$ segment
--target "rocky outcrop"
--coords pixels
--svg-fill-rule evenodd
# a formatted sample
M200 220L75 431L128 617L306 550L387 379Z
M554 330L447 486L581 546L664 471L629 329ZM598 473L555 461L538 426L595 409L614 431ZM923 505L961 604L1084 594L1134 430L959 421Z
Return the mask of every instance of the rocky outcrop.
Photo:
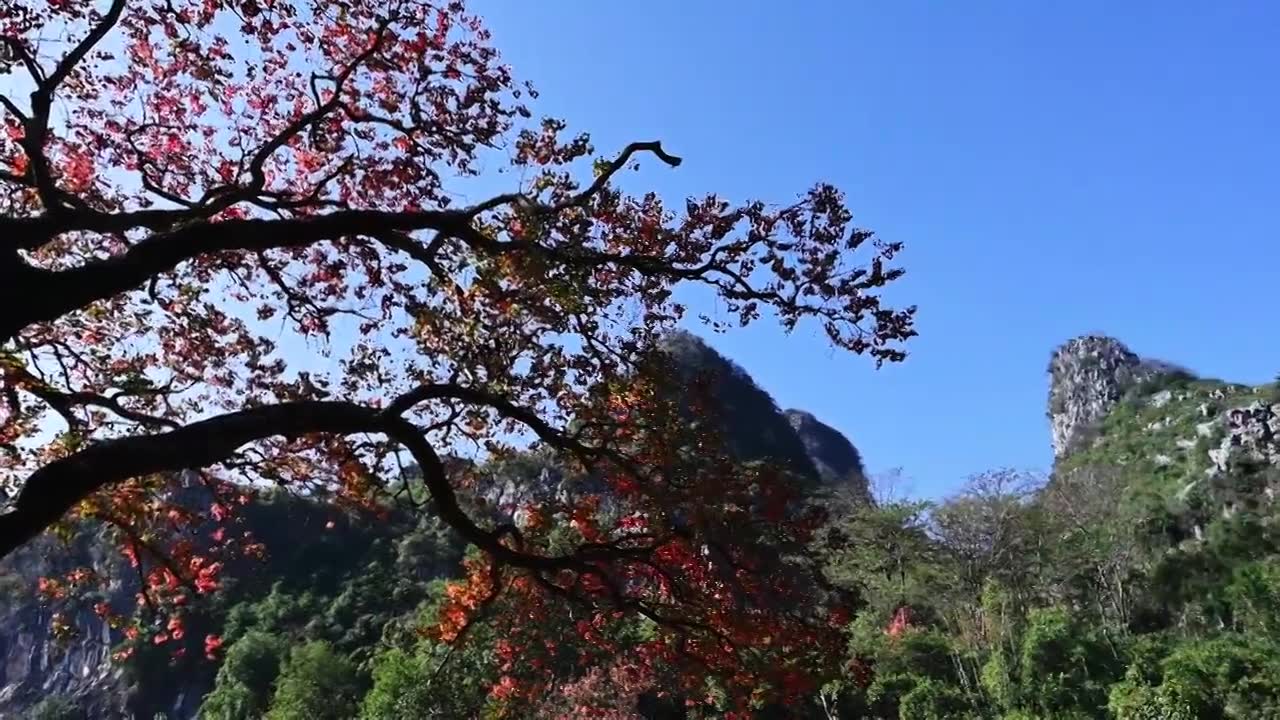
M490 463L477 477L471 489L500 522L513 522L518 526L523 526L528 516L527 508L531 505L555 503L568 507L585 494L602 498L601 509L606 512L612 509L607 485L599 478L566 473L552 453L529 453L511 457L500 462Z
M1142 359L1116 338L1101 335L1086 335L1069 340L1054 351L1050 363L1049 417L1055 458L1061 458L1090 432L1130 390L1143 381L1161 375L1186 373L1181 368L1159 361Z
M55 696L70 700L91 718L125 718L127 710L124 706L127 695L121 676L122 670L110 662L110 651L117 639L111 629L91 613L79 612L69 618L79 629L79 637L63 645L53 639L52 610L32 602L2 618L7 631L0 635L0 717L23 717L23 711L48 697Z
M1275 384L1257 387L1198 378L1175 366L1138 357L1117 340L1103 336L1086 336L1069 341L1056 351L1051 362L1050 414L1057 471L1089 466L1119 467L1131 489L1155 492L1179 506L1201 505L1230 512L1241 503L1280 495L1280 392Z
M24 718L44 699L54 697L70 701L89 718L105 720L132 720L136 717L152 718L159 711L171 720L193 719L209 678L189 678L190 683L172 683L162 687L135 688L111 656L123 636L92 611L93 602L101 599L117 609L131 607L139 589L136 575L100 530L83 526L67 543L45 534L0 561L0 720ZM86 568L99 577L114 579L106 588L74 601L51 601L36 592L40 577L60 577L77 568ZM186 476L176 484L171 500L191 507L209 504L209 494L191 475ZM52 625L56 613L74 630L70 637L57 638Z
M1070 340L1055 351L1050 362L1049 416L1054 457L1062 457L1087 429L1101 421L1123 396L1126 389L1134 380L1133 375L1141 365L1140 359L1119 341L1103 336L1085 336Z
M70 548L45 535L0 561L0 574L4 581L4 597L0 599L0 718L23 718L27 710L46 697L59 696L73 701L93 717L124 718L123 685L118 671L110 662L111 648L118 640L109 627L90 612L59 604L52 604L37 595L36 588L39 577L61 574L78 565L106 569L109 562L104 553L98 552L94 538L81 538ZM63 612L78 632L74 639L56 640L52 629L54 614Z
M92 612L88 602L69 603L49 602L34 591L39 577L54 575L71 564L92 568L105 576L118 578L101 597L117 606L128 606L138 589L132 575L107 553L99 537L80 538L71 549L45 536L7 557L0 566L6 585L6 597L0 603L0 718L26 718L33 707L46 698L57 697L71 702L84 713L84 717L105 720L131 720L138 715L137 695L120 665L112 661L111 654L121 639L120 633ZM148 708L146 718L161 710L172 720L192 718L205 688L199 684L185 688L176 684L159 693L151 692L151 700L160 699L160 706ZM56 612L76 631L70 638L57 638L52 624Z
M1259 501L1274 502L1280 494L1280 394L1272 391L1246 404L1229 408L1213 422L1218 428L1219 442L1207 451L1211 465L1206 471L1210 483L1222 497L1221 504L1225 512L1232 512L1242 503L1248 505Z
M1218 420L1223 429L1221 442L1208 452L1215 471L1224 472L1228 470L1232 462L1244 461L1280 467L1280 402L1272 403L1261 400L1256 400L1243 406L1228 409Z
M689 383L706 382L708 394L716 400L715 413L721 435L733 456L743 461L765 461L787 469L799 476L815 480L820 478L804 444L771 396L757 384L744 369L719 353L699 338L687 332L676 332L665 338L664 349L673 361L673 392L684 393Z
M784 415L804 446L821 479L830 486L838 485L852 491L854 495L869 503L871 496L861 457L855 446L839 431L823 423L806 411L790 409Z

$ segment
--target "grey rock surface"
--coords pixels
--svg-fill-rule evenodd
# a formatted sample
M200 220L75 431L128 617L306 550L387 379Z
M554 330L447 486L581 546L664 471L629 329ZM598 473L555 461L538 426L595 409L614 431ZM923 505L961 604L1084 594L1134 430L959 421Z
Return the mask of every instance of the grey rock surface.
M848 438L837 430L819 420L809 412L789 408L784 414L803 444L821 479L828 485L841 485L852 491L855 495L869 501L871 496L865 471L860 453Z

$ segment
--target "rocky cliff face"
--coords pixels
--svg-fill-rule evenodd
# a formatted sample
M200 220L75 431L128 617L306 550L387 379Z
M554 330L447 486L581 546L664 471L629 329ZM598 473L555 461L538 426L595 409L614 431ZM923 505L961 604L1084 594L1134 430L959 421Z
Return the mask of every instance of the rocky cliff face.
M65 646L55 642L51 625L52 611L30 603L2 618L7 631L0 636L0 683L0 717L23 718L24 711L47 697L56 696L71 700L93 717L114 718L125 717L121 701L124 695L119 669L112 667L109 657L114 640L111 630L90 614L75 613L72 621L83 628L81 638Z
M56 697L71 701L89 718L108 720L132 720L137 714L136 695L121 667L110 659L122 636L90 610L91 601L73 603L51 603L36 596L36 585L39 577L58 575L74 567L85 567L118 580L108 587L102 598L118 606L127 606L137 591L137 584L118 558L110 554L100 539L93 536L79 538L69 547L46 536L12 554L0 564L0 574L4 583L4 597L0 599L0 720L28 718L32 708L47 698ZM204 688L198 682L189 687L174 686L165 689L162 706L147 710L147 720L159 709L175 720L192 717ZM68 639L56 639L53 624L54 613L61 613L77 633Z
M669 335L664 348L674 361L674 390L680 392L695 379L708 382L710 395L715 398L720 425L719 431L735 457L745 461L764 460L789 469L797 475L817 479L818 473L805 446L768 392L760 388L745 370L690 333L680 332Z
M720 403L725 426L723 432L736 456L744 460L767 460L789 468L797 474L829 485L842 484L863 497L870 496L860 454L847 437L803 410L780 410L773 398L742 368L720 354L700 339L688 333L676 333L668 341L668 349L676 359L681 373L687 377L706 372L713 380L713 394Z
M132 605L139 589L137 577L114 546L98 529L84 528L66 542L45 534L0 561L0 720L28 718L33 708L46 698L67 699L93 720L150 720L157 713L164 713L168 720L193 718L201 697L207 690L208 678L192 678L139 692L111 656L123 636L92 611L92 605L100 599L120 609ZM88 569L100 577L113 579L105 589L71 601L50 601L36 593L40 577L60 577L77 568ZM193 507L206 507L211 498L192 475L175 487L170 500ZM56 639L53 624L54 614L61 614L75 633L71 637Z
M1126 391L1144 378L1147 373L1143 360L1117 340L1106 336L1090 335L1072 339L1054 351L1050 363L1049 416L1055 457L1061 457L1091 429L1097 425L1123 397Z
M119 640L104 623L90 612L66 605L52 605L37 598L36 589L38 577L59 574L80 565L109 571L110 560L97 550L92 539L83 539L69 548L48 537L42 537L6 558L0 566L5 588L0 604L0 696L0 718L22 718L26 710L45 697L58 696L73 700L94 717L114 718L123 717L123 705L116 700L125 696L119 670L110 663L111 648ZM74 639L61 641L55 639L52 624L54 612L64 612L82 632ZM122 586L112 590L126 591Z
M1233 462L1248 462L1280 467L1280 398L1274 392L1268 397L1261 397L1241 406L1228 409L1218 420L1223 429L1222 437L1218 445L1210 449L1209 455L1214 471L1226 472ZM1269 487L1267 491L1275 491Z

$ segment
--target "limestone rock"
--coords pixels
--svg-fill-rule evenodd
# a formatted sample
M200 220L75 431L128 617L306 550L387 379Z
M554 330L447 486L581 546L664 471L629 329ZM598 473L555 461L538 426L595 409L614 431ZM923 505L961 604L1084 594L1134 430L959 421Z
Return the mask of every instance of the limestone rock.
M6 582L5 595L0 597L0 718L25 718L30 709L45 697L58 696L73 700L88 717L105 720L123 720L135 717L141 709L147 718L160 710L175 720L193 718L200 699L207 690L207 678L192 678L186 687L173 687L160 694L169 698L164 707L140 709L132 706L135 694L120 669L109 657L122 636L85 606L51 604L37 597L34 588L39 577L57 575L75 566L87 566L104 575L117 578L109 587L106 599L117 607L129 607L137 590L136 576L125 567L121 558L96 536L80 537L70 549L48 536L42 536L0 561L0 574ZM54 639L51 624L56 612L61 612L78 633L66 642Z
M1225 430L1221 443L1209 451L1214 469L1220 472L1227 471L1230 461L1239 458L1280 467L1280 403L1270 404L1258 400L1242 407L1233 408L1226 411L1220 421Z
M1186 500L1192 492L1201 493L1229 513L1245 492L1270 498L1280 492L1280 397L1275 386L1258 387L1199 378L1171 364L1143 359L1112 337L1092 335L1075 338L1056 349L1050 363L1049 415L1056 463L1072 464L1074 452L1090 449L1085 462L1108 462L1133 468L1129 482L1155 488L1173 500Z
M1053 353L1049 368L1051 382L1049 396L1049 414L1055 458L1060 458L1077 443L1081 442L1089 429L1097 425L1136 383L1170 369L1162 363L1145 361L1116 339L1100 335L1088 335L1075 338L1062 345ZM1166 404L1170 398L1166 396L1163 400Z

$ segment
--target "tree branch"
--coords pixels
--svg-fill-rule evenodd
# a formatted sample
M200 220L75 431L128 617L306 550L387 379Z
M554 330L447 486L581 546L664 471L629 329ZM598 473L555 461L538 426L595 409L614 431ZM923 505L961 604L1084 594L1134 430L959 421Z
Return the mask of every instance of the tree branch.
M4 557L57 521L80 501L104 487L132 478L152 474L204 467L227 458L241 445L276 435L296 435L324 432L349 434L376 429L377 412L355 404L343 402L296 402L244 410L193 423L180 429L159 434L134 436L100 442L42 467L27 478L9 512L0 516L0 557Z
M45 75L33 56L21 42L16 38L8 36L0 36L0 42L9 47L17 59L20 60L34 82L38 85L45 81Z
M80 501L109 485L139 476L200 468L228 459L241 445L279 435L294 436L318 433L345 435L364 433L383 434L405 447L422 469L424 480L441 518L467 540L493 556L496 562L538 571L587 568L589 563L609 563L620 559L645 557L650 548L612 545L585 544L566 556L539 556L503 544L506 532L484 530L463 511L440 459L419 428L399 416L351 402L337 401L298 401L248 409L199 421L172 431L103 441L43 466L28 477L9 512L0 515L0 559L59 520Z
M310 245L316 242L350 236L428 229L454 234L473 232L470 216L464 212L427 211L391 213L367 210L349 210L318 216L277 219L253 219L198 222L147 237L119 255L61 271L37 269L19 261L12 278L0 278L15 302L0 304L0 342L4 342L31 323L49 321L90 304L139 287L152 278L194 258L225 251L253 251ZM134 218L89 212L75 214L87 220L79 229L102 232L123 232ZM19 238L32 235L28 228L47 228L51 219L48 215L37 218L11 218L0 220L0 234L13 231Z
M47 210L55 212L61 209L60 196L52 177L47 158L44 152L53 100L58 87L114 26L121 16L126 5L126 0L113 0L112 4L102 19L58 64L49 76L39 81L36 90L31 94L32 115L24 125L25 133L21 143L27 153L33 182Z
M113 0L112 5L102 19L78 45L61 60L53 72L40 84L39 92L47 98L45 102L50 102L57 88L74 69L114 26L121 16L126 4L126 0Z
M531 206L536 212L546 215L555 214L576 207L581 207L592 197L601 191L618 171L625 167L635 154L641 152L650 152L672 168L682 165L682 158L670 154L663 149L660 141L632 142L597 175L592 184L586 189L555 205L547 205L535 202L522 193L501 194L474 206L476 212L485 211L512 204Z
M583 205L593 196L603 189L616 173L624 167L637 152L650 152L672 168L682 165L682 158L669 154L663 149L660 141L632 142L599 174L588 188L569 199L550 208L551 212L560 212L569 208Z
M501 542L506 532L485 530L477 525L461 508L439 457L415 425L400 417L392 415L384 417L383 432L408 450L423 472L423 481L431 493L440 517L465 539L488 553L499 563L542 572L566 569L585 570L593 562L611 563L625 557L641 557L650 553L647 547L628 548L587 544L582 545L569 555L553 556L539 556L511 548Z
M387 19L381 23L376 32L374 40L367 49L358 56L334 78L333 93L329 100L320 104L312 110L299 116L262 146L254 155L249 164L249 171L253 180L252 185L240 191L250 194L263 188L266 184L265 165L270 156L285 146L296 136L319 121L339 107L342 102L341 96L347 82L359 67L371 58L381 48L391 21ZM240 193L233 193L232 198L227 204L233 204L235 196Z

